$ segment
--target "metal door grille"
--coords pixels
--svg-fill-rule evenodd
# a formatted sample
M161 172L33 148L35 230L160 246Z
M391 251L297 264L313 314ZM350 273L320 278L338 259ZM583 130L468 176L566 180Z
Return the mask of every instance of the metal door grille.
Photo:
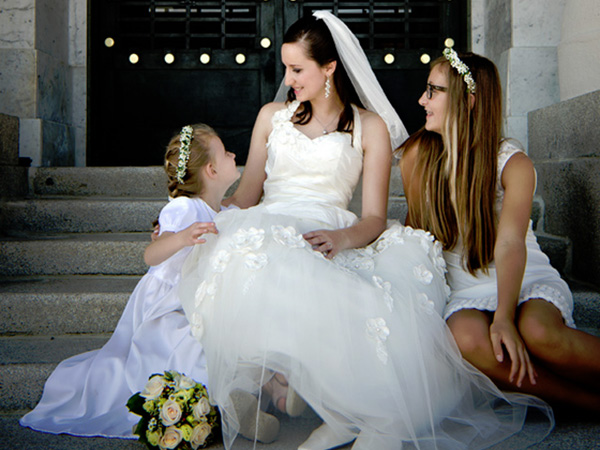
M312 14L314 10L325 9L330 10L347 24L356 35L365 50L398 49L404 50L433 49L438 48L444 37L450 36L450 32L448 20L444 20L450 13L449 5L453 0L435 1L412 0L398 1L373 1L355 0L335 1L298 1L302 10L302 15Z
M158 50L167 48L174 51L207 48L224 50L229 49L254 48L257 42L260 10L252 1L155 1L123 0L115 3L115 31L123 46L127 48L141 50Z

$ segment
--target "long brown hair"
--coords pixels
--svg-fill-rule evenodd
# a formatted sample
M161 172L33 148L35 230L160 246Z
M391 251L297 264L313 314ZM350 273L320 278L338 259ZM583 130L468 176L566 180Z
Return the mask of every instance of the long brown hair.
M344 107L337 126L337 131L350 132L353 128L353 112L351 104L363 107L357 93L350 80L338 54L332 35L324 21L309 15L301 18L289 27L284 36L283 43L300 43L304 47L307 57L313 60L322 67L331 62L336 61L336 68L333 75L333 80L336 90ZM297 115L297 124L307 124L312 118L312 108L309 100L302 103L303 108ZM296 99L293 89L289 88L286 99L290 102Z
M168 190L171 198L175 198L181 196L192 197L199 196L204 188L201 177L199 175L200 169L211 161L211 156L209 146L210 138L219 136L215 130L206 124L199 123L192 126L192 138L189 146L190 150L189 160L186 165L186 173L181 184L177 179L177 170L181 145L180 138L180 134L173 136L167 146L165 157L164 169L168 177Z
M476 94L469 94L462 76L442 57L432 62L432 68L438 65L448 73L448 105L443 135L427 131L423 128L413 135L402 145L401 150L417 147L418 151L413 178L421 181L419 200L409 204L409 217L413 225L427 230L434 234L447 251L454 248L461 239L464 246L463 262L467 270L473 275L478 268L486 272L489 265L493 260L497 226L495 207L498 150L501 138L502 116L502 95L498 72L494 64L490 60L475 54L459 54L460 59L469 67L476 84ZM475 95L472 108L470 95Z

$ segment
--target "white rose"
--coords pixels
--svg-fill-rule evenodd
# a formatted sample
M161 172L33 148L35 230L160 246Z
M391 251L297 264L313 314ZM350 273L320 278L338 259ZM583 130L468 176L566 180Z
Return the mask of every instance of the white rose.
M194 404L192 410L194 418L198 421L203 421L205 416L209 414L211 409L210 403L206 397L202 397L198 402Z
M422 283L426 285L432 284L431 283L433 279L433 275L427 268L424 264L420 264L422 265L416 266L413 269L413 273L418 280Z
M185 375L181 374L177 374L174 378L178 390L181 389L186 390L191 388L195 386L196 383L195 383L193 379Z
M198 449L200 446L204 445L206 439L211 433L211 428L209 424L205 422L203 422L198 425L194 427L190 440L190 444L194 450Z
M266 254L262 253L250 253L252 252L246 254L245 259L245 265L248 269L253 270L258 270L263 268L267 264L268 258Z
M145 398L151 400L158 398L162 393L166 382L164 378L160 375L156 375L151 377L140 394L140 396Z
M168 426L176 424L180 420L182 415L182 411L180 405L176 401L169 399L164 404L160 412L160 417L163 424L168 427Z
M159 441L158 445L161 450L166 449L175 449L179 444L182 440L183 436L181 430L173 426L169 426L165 431L163 435Z

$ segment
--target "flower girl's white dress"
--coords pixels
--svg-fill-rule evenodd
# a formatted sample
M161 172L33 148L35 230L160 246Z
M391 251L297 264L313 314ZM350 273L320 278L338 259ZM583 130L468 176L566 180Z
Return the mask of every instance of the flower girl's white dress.
M61 362L46 382L42 398L36 408L19 420L21 425L49 433L65 433L80 436L100 436L138 439L131 430L140 418L129 412L126 406L127 401L131 395L142 390L151 374L175 369L200 382L207 384L206 361L202 346L191 336L189 323L182 311L176 288L180 277L181 267L191 248L187 247L158 266L152 267L137 285L129 300L110 340L100 349L74 356ZM162 210L159 217L161 233L166 231L177 232L198 221L212 221L216 213L201 199L179 197L168 203Z
M225 447L230 448L239 430L239 420L228 394L239 389L261 395L261 387L276 371L285 375L290 384L335 431L359 434L354 447L371 450L397 449L412 442L422 448L483 448L522 430L527 405L536 405L547 417L531 441L546 435L553 424L551 410L540 400L525 396L511 396L508 401L485 376L463 361L441 315L449 291L444 280L445 265L440 245L428 233L392 223L380 238L366 248L344 251L330 261L310 248L300 234L313 230L344 228L356 223L357 217L346 209L362 170L361 127L359 113L354 109L354 134L337 132L310 139L290 123L298 103L294 102L273 116L273 130L269 138L263 203L250 209L226 211L215 218L220 233L203 246L196 246L184 266L179 295L195 335L202 341L207 357L211 398L221 408Z

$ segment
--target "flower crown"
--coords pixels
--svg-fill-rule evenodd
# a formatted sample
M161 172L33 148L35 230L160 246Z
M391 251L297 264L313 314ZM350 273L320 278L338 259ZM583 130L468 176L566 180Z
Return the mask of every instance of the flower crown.
M451 66L457 70L459 74L463 76L464 81L467 86L467 92L474 94L476 89L476 84L469 68L459 57L456 51L449 47L444 49L443 54L449 62Z
M184 182L184 178L186 174L187 166L190 154L190 145L192 138L193 128L189 125L182 127L180 134L180 148L179 153L178 164L176 174L177 181L181 184L185 183Z

